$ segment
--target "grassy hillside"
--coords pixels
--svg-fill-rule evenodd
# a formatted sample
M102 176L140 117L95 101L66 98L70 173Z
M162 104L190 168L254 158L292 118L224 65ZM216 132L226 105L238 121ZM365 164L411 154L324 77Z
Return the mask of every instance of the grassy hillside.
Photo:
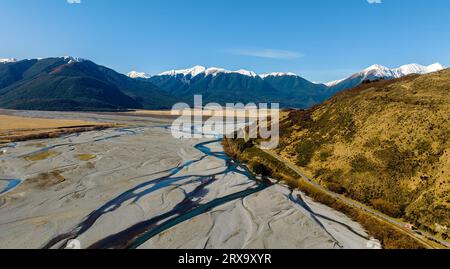
M0 106L3 108L38 110L111 110L121 108L141 108L140 104L128 96L121 92L118 88L94 78L86 77L74 77L49 74L47 75L42 75L36 78L5 88L6 93L0 95Z
M341 93L321 105L306 111L290 111L282 121L280 154L302 167L329 189L365 203L391 216L404 218L419 227L441 235L445 238L450 235L450 158L450 70L445 70L440 72L422 76L410 76L398 80L369 83Z

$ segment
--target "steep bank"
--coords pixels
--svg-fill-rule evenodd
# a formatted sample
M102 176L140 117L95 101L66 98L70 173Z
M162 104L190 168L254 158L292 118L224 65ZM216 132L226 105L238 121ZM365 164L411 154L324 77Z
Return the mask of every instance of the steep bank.
M332 208L343 213L351 219L360 223L368 232L372 236L381 242L384 248L391 249L419 249L427 247L398 229L377 218L370 215L363 211L349 205L323 191L315 186L310 182L303 179L294 171L285 164L261 150L251 141L246 143L243 139L226 139L222 142L226 153L246 163L254 173L271 177L281 182L286 184L292 189L299 190L317 202Z
M281 123L281 144L278 153L306 171L328 189L364 203L395 218L402 218L413 223L418 228L429 231L445 239L449 237L450 213L450 186L449 182L450 170L449 156L450 152L450 105L450 69L435 73L421 76L415 75L392 81L381 81L362 85L353 89L342 92L323 104L306 111L289 111Z

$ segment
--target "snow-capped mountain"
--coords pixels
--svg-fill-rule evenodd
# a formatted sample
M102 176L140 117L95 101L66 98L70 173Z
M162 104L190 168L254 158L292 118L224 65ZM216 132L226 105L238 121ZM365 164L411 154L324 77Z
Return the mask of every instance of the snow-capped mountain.
M213 75L211 76L216 76L219 74L238 74L251 77L259 77L263 79L267 77L297 76L295 73L283 72L277 72L265 74L258 74L255 72L242 69L234 71L229 70L221 68L211 67L212 68L207 68L203 66L198 65L188 69L174 70L163 72L156 76L179 76L177 75L189 76L192 78L202 74L206 76Z
M76 62L81 62L86 61L85 59L77 57L69 56L62 56L56 58L63 59L69 64ZM0 58L0 63L13 63L18 61L17 59L13 58ZM47 58L38 58L35 60L42 60Z
M30 60L0 59L0 74L0 88L2 95L0 106L11 108L64 109L104 108L109 109L138 107L157 109L170 107L177 102L193 102L193 95L202 94L204 103L259 103L276 102L286 108L307 108L322 102L339 91L355 87L368 80L399 78L411 74L425 74L446 68L438 63L427 66L411 64L392 69L379 65L373 65L345 79L325 84L313 83L293 73L280 72L261 74L246 70L231 71L221 68L207 68L203 66L195 66L188 69L167 71L153 77L143 72L132 71L126 76L106 67L98 65L91 61L76 57L66 56ZM40 101L36 103L27 103L30 97ZM98 90L99 96L89 90L93 88ZM66 103L69 99L77 102ZM47 94L50 88L53 95ZM64 78L64 84L58 82Z
M63 56L65 57L61 57L69 64L75 63L79 63L87 60L84 59L79 57L67 56Z
M323 101L327 87L321 84L316 84L306 80L293 73L286 73L280 72L264 74L258 74L255 72L242 69L236 71L232 71L222 68L197 66L187 69L167 71L154 76L149 79L153 84L175 96L180 96L188 100L195 94L202 94L205 102L219 102L223 103L228 102L234 103L239 102L243 103L269 101L278 102L287 107L299 107L304 108L317 103Z
M336 91L337 90L341 90L351 88L356 86L367 80L387 79L391 79L400 78L412 74L426 74L439 71L445 69L445 67L438 63L436 63L431 65L427 66L416 64L408 64L397 68L391 69L387 67L380 65L373 65L347 78L340 80L325 83L325 85L332 88Z
M344 81L345 80L347 79L339 79L341 80L337 80L325 83L323 84L329 87L331 87L335 86L340 83Z
M144 79L149 79L151 76L144 72L142 72L132 71L128 73L127 76L134 79L139 79L137 78Z
M417 64L413 64L405 65L393 70L393 73L394 71L396 77L400 77L405 76L411 74L426 74L443 70L445 67L439 63L435 63L433 64L428 66L424 66Z
M288 72L289 73L277 72L273 72L275 73L261 74L259 75L260 77L264 79L264 78L271 77L283 77L298 76L297 74Z
M180 75L193 78L199 75L212 76L216 76L219 74L239 74L252 77L257 77L258 75L254 72L246 70L240 69L242 70L232 71L221 68L218 68L214 67L208 68L201 66L198 65L188 69L176 70L167 71L159 74L156 76L176 76Z
M159 74L158 76L174 76L181 75L185 76L190 75L193 77L194 77L203 72L205 72L206 68L202 66L195 66L189 69L167 71Z
M358 74L358 75L362 74L368 78L371 76L382 78L399 78L407 75L414 74L425 74L442 70L445 68L440 63L436 63L429 66L424 66L417 64L412 64L404 65L398 68L390 69L384 66L378 65L374 65L367 68Z
M10 63L17 62L17 59L13 58L0 58L0 63Z

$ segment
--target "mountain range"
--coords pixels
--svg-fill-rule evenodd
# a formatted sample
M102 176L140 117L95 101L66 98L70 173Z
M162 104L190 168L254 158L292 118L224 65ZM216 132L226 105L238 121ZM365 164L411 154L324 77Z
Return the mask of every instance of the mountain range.
M259 74L245 70L231 71L220 68L207 68L199 65L189 69L168 71L154 76L141 72L132 71L127 76L88 60L72 57L56 57L52 58L24 60L8 59L0 59L0 107L12 109L47 110L77 110L102 111L132 109L168 109L178 102L193 104L193 95L202 94L204 103L243 103L278 102L283 108L307 108L324 101L338 92L358 85L368 80L391 79L415 73L424 74L445 69L439 64L424 66L414 64L392 69L377 65L372 66L343 80L324 84L311 82L293 73L279 73Z
M426 74L438 71L445 69L445 67L438 63L436 63L428 66L424 66L416 64L412 64L404 65L398 68L392 69L386 67L381 65L373 65L349 77L344 79L331 82L324 84L336 91L340 91L346 89L352 88L359 85L365 81L372 81L382 79L391 79L400 78L408 75L415 74Z
M357 86L366 81L372 81L382 79L391 79L398 78L412 74L425 74L445 69L441 64L437 63L429 66L424 66L416 64L405 65L399 68L392 69L379 65L374 65L345 79L323 84L311 82L293 73L272 73L259 75L252 71L242 70L232 71L220 68L206 68L200 65L189 69L167 71L155 76L141 75L141 79L147 77L155 85L171 94L188 99L197 94L201 94L207 102L278 102L282 107L307 108L324 101L340 91Z
M88 60L71 57L51 58L4 62L0 64L0 107L11 109L46 110L82 110L97 111L145 108L162 109L170 108L176 100L171 96L166 94L150 82L142 80L135 80L108 68L96 64Z
M219 68L207 68L200 66L196 66L190 69L168 71L149 78L151 82L163 90L173 95L179 96L184 99L192 99L193 95L199 94L203 95L204 102L214 102L222 104L227 103L240 103L278 102L284 107L306 107L324 100L329 95L327 86L310 82L296 75L287 73L285 74L278 73L268 74L260 76L254 72L245 70L231 71Z
M15 62L18 60L14 58L0 58L0 63L8 63Z

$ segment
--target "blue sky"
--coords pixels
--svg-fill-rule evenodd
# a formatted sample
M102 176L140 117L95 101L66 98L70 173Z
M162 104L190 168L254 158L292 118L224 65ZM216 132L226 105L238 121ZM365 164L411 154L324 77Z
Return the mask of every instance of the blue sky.
M436 61L450 67L450 0L384 0L379 4L368 2L377 0L238 0L217 1L205 0L82 0L78 5L66 2L78 0L0 0L0 58L30 58L71 55L90 59L124 73L132 70L143 71L153 74L170 69L186 68L197 64L232 69L247 69L261 73L277 71L294 72L310 80L324 82L341 78L375 63L393 67L408 63L432 64Z

